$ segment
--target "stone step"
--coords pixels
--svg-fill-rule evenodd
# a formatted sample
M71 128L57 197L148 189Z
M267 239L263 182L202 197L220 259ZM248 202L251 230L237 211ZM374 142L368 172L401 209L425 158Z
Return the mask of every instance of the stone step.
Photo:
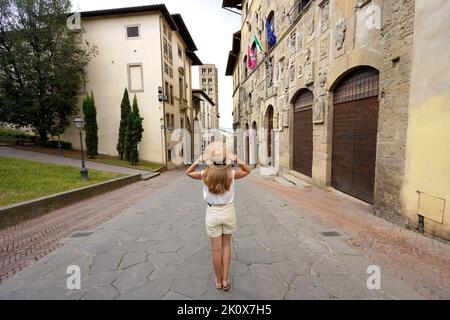
M286 178L280 177L275 177L273 180L278 183L285 186L289 186L292 187L296 185L292 183L285 179Z
M158 172L148 172L150 173L142 174L141 175L141 180L149 180L160 175L160 173Z
M292 175L288 174L283 174L281 177L293 185L300 187L306 188L311 187L311 185Z

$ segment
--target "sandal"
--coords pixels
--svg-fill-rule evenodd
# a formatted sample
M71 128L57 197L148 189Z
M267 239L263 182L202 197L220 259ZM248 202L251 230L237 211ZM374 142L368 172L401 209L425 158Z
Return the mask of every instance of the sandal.
M222 288L224 291L228 291L230 288L230 283L229 279L226 281L222 282Z
M217 281L217 277L215 280L215 285L217 290L222 290L223 288L222 283L218 282Z

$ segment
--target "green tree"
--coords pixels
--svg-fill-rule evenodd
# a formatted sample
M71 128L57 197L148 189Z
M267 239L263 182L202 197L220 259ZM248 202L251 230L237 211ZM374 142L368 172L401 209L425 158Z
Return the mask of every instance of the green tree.
M93 93L89 94L86 97L83 102L83 111L85 119L85 133L86 153L88 157L93 158L98 154L98 127L96 118L97 114L94 97Z
M143 118L141 118L139 111L137 98L135 94L133 101L133 106L131 114L129 116L128 127L127 127L125 148L126 158L130 164L134 165L139 162L139 155L138 146L142 139L143 130Z
M125 156L125 150L126 134L128 126L129 116L131 113L131 107L127 88L125 88L122 101L121 104L121 117L119 131L118 141L116 149L117 149L119 156L119 158L123 160Z
M65 128L70 124L69 117L75 113L77 102L77 96L83 80L82 71L90 59L96 52L96 48L88 44L80 45L81 30L68 30L67 25L67 16L71 9L71 0L0 0L0 121L20 126L30 126L39 134L42 141L46 141L53 128Z

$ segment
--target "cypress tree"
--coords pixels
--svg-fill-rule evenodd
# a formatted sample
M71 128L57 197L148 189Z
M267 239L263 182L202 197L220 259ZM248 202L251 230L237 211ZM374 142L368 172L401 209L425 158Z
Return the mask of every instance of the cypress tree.
M85 118L85 128L86 134L85 132L86 153L88 157L93 158L98 154L98 127L96 117L97 114L96 109L94 97L93 93L88 94L83 103L83 111Z
M117 145L117 149L119 156L120 159L123 160L125 155L126 131L127 133L128 126L129 116L131 113L131 107L127 88L125 88L122 101L121 104L121 119L120 123L118 141Z
M143 127L143 118L141 118L139 111L137 98L135 94L133 101L132 113L130 115L129 120L129 124L127 132L126 147L127 160L128 160L130 164L134 165L138 163L139 157L138 146L142 139L142 135L144 130Z

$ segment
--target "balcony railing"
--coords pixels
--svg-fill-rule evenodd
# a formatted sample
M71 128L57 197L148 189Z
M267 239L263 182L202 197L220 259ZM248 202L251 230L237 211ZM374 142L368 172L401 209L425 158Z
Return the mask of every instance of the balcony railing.
M288 14L289 16L290 22L293 23L300 17L309 6L312 1L310 0L297 0L290 10Z

